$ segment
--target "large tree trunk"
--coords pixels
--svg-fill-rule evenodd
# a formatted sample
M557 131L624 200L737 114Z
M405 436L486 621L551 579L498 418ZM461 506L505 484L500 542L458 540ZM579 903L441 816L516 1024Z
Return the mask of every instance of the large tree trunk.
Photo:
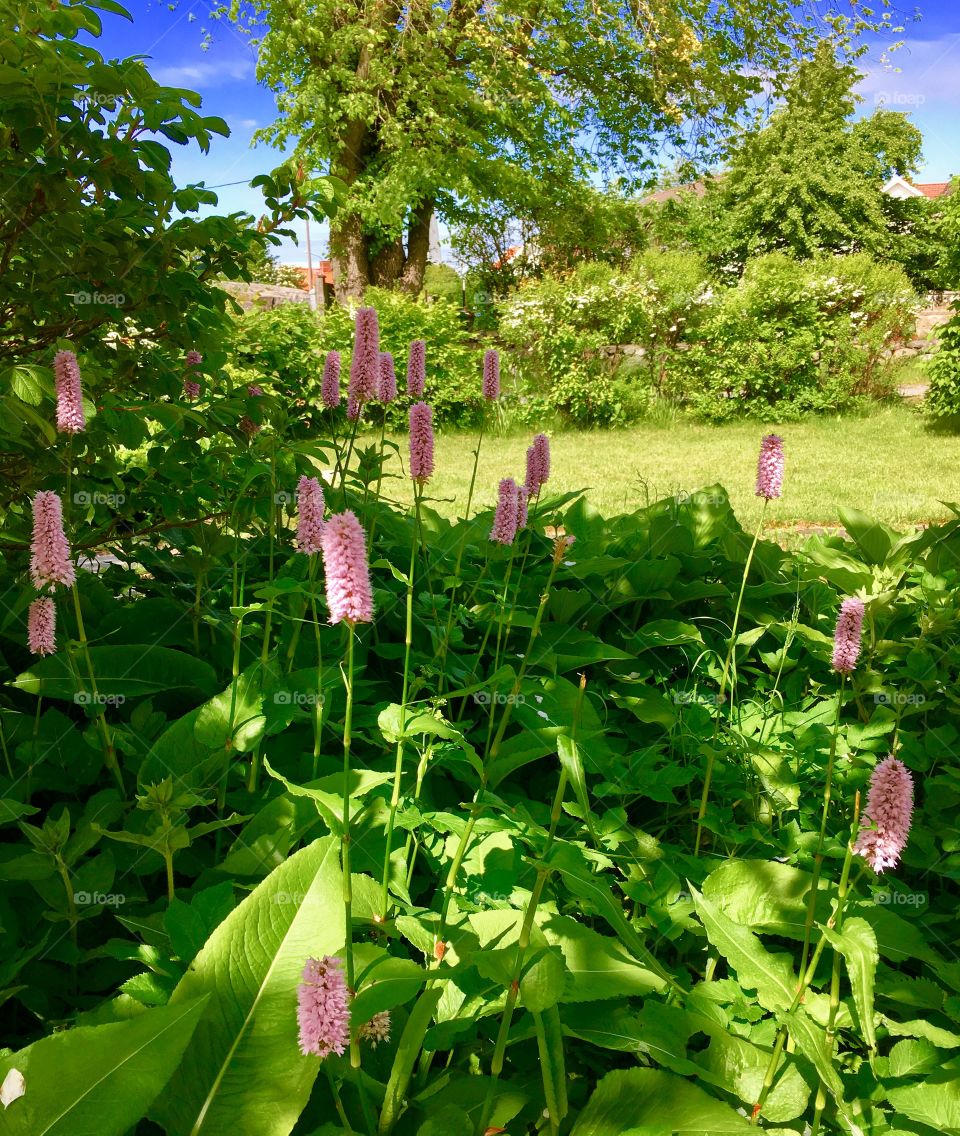
M413 295L419 294L423 287L430 242L430 231L434 210L434 200L425 198L414 210L408 228L407 256L399 283L401 290Z
M360 301L370 280L370 270L366 239L362 230L360 218L354 215L330 226L330 254L333 267L335 295L338 302L343 305L352 299Z

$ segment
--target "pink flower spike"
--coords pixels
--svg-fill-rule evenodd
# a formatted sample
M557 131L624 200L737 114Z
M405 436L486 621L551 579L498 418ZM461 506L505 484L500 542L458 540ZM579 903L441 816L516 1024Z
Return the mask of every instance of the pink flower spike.
M504 478L499 484L498 501L489 540L506 545L512 544L517 534L519 515L519 488L513 478Z
M526 480L525 487L530 498L537 496L549 478L551 465L549 439L545 434L539 434L534 437L532 445L527 450Z
M238 422L239 429L251 440L259 433L262 427L251 419L248 415L243 415Z
M298 550L308 555L321 551L324 525L323 516L325 504L323 492L318 479L302 476L298 482L297 493L298 513L296 539Z
M525 485L518 488L518 521L517 525L518 531L526 528L528 521L528 514L529 496Z
M299 1048L303 1055L317 1054L322 1060L332 1053L342 1055L349 1044L349 1027L350 1023L349 998L341 959L329 956L319 959L311 958L306 961L297 993L297 1016L299 1031Z
M854 853L862 856L876 873L880 873L887 868L895 868L907 843L913 808L913 782L909 772L901 761L890 755L876 766L871 777L866 808L861 819L861 828L854 846Z
M192 367L198 367L202 362L202 356L197 350L191 350L186 353L185 360L187 366Z
M836 626L832 662L833 668L840 673L848 675L854 671L861 649L862 624L865 610L863 602L856 598L847 598L842 603Z
M426 374L425 369L426 357L425 353L426 345L424 340L416 340L410 343L408 358L407 377L407 396L419 399L424 395Z
M426 402L419 402L410 407L409 415L410 477L422 486L430 477L434 471L434 434L432 420L432 408Z
M500 365L498 352L492 348L484 353L482 391L484 399L488 401L496 401L500 395Z
M781 497L784 471L784 461L783 438L771 433L762 439L758 463L755 495L768 500Z
M57 430L62 433L75 434L84 431L86 424L85 415L83 410L80 371L76 355L70 351L58 351L54 359L57 400Z
M377 395L379 401L385 404L392 402L397 396L397 382L393 355L389 352L381 352L379 356L378 384Z
M321 386L321 398L325 406L332 410L337 408L340 404L341 399L340 388L341 357L339 352L335 350L327 352Z
M351 361L349 384L349 393L353 395L358 404L376 397L379 379L379 328L376 310L371 307L358 309L356 316L354 346Z
M374 610L364 532L354 513L349 510L331 516L324 526L322 541L323 562L326 578L326 593L331 623L346 622L351 625L372 620Z
M347 418L351 421L355 421L359 419L361 411L361 404L352 391L348 393L346 413Z
M57 584L69 587L76 583L75 567L71 558L70 548L63 527L61 498L54 491L39 491L33 499L33 535L31 547L31 578L38 591L48 587L51 592Z
M262 388L258 385L252 384L254 385L248 385L247 390L248 397L254 397L256 398L265 396Z
M48 597L40 597L31 602L28 612L28 645L31 652L41 656L52 654L56 649L55 635L56 623L56 608L53 599Z
M183 385L184 396L191 401L197 400L200 396L201 388L198 382L185 378Z

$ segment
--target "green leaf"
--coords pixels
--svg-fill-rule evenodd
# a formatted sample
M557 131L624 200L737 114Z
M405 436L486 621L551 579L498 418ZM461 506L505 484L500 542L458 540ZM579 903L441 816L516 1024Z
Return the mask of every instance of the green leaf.
M400 1114L415 1062L421 1050L424 1038L443 991L441 986L432 986L422 993L410 1014L400 1038L387 1086L378 1126L378 1136L384 1136L391 1131Z
M68 1030L40 1040L21 1052L0 1057L0 1082L13 1067L24 1075L25 1095L5 1109L0 1126L5 1136L121 1136L136 1125L161 1091L181 1059L205 1007L205 999L183 1000L179 1005L153 1009L124 1022Z
M104 698L137 698L176 690L199 691L207 695L216 689L217 682L214 670L209 664L188 654L168 648L148 645L90 647L89 654L97 684L98 694ZM75 695L91 697L84 669L81 673L80 695L65 652L60 652L38 661L28 670L19 675L11 685L27 693L50 698L74 700Z
M567 1114L568 1106L564 1052L564 1042L559 1013L555 1005L541 1013L532 1013L537 1040L547 1109L552 1126L557 1128Z
M891 1078L905 1077L933 1071L941 1065L943 1057L932 1043L924 1039L906 1039L895 1043L888 1056L888 1073Z
M824 926L823 933L831 944L840 951L845 960L859 1022L864 1039L871 1050L876 1050L876 1038L874 1026L874 983L879 957L876 936L871 926L861 918L851 918L844 923L840 934Z
M572 917L551 914L541 925L548 942L559 947L563 954L567 970L566 979L560 999L563 1003L581 1002L646 995L663 987L662 980L630 955L618 939L603 935Z
M748 990L756 990L758 1002L768 1010L785 1010L793 1001L797 981L789 956L769 954L751 931L734 923L728 918L709 900L691 885L690 890L697 912L701 919L709 941L736 972L741 988Z
M321 1061L315 1057L303 1057L298 1051L295 992L306 959L339 953L345 944L341 875L338 864L339 841L327 837L298 852L268 876L216 929L172 995L171 1006L205 993L211 996L184 1060L151 1116L173 1136L288 1136L308 1098Z
M724 1103L708 1095L703 1089L670 1073L658 1069L637 1068L610 1072L601 1080L573 1128L570 1136L625 1136L638 1128L661 1126L675 1136L721 1136L752 1131L748 1121Z
M929 1079L921 1083L891 1090L888 1095L889 1101L897 1110L913 1120L928 1125L943 1136L958 1136L960 1132L960 1080L953 1074L947 1074L948 1080L934 1082Z

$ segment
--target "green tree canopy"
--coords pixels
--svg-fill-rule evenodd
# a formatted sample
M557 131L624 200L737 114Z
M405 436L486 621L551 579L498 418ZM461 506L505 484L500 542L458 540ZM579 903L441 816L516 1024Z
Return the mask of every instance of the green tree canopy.
M359 293L370 282L420 290L433 213L464 223L464 212L498 202L516 216L530 216L536 204L559 203L591 173L621 174L634 179L648 174L664 145L688 145L704 156L716 150L769 82L776 92L792 61L811 56L828 16L841 44L859 27L840 13L860 10L847 0L798 6L786 0L740 0L732 5L703 0L540 0L503 0L485 5L448 0L430 4L337 0L234 0L233 18L261 35L258 75L276 93L280 116L261 136L280 146L292 141L307 166L340 177L349 189L346 202L330 232L340 296Z
M727 175L711 183L710 191L720 199L707 202L707 211L718 204L724 220L718 237L724 245L720 255L742 261L748 256L781 249L805 259L822 251L849 252L863 249L889 259L891 237L910 221L881 190L891 174L909 175L921 160L922 135L904 114L879 109L870 117L856 121L852 119L858 100L852 89L861 76L851 63L838 59L825 42L813 58L798 65L782 104L764 128L748 136L733 156Z

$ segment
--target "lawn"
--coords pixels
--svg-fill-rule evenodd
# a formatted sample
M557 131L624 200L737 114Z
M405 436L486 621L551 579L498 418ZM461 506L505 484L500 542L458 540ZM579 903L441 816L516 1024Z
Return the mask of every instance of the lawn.
M853 506L891 525L903 528L951 516L940 502L960 499L960 444L955 438L930 432L917 408L905 405L878 409L868 416L819 419L777 427L756 423L712 426L680 421L664 426L640 425L624 430L560 433L551 438L553 456L550 488L558 492L583 488L591 490L591 501L606 515L634 508L665 495L694 490L720 481L727 489L740 519L749 524L758 513L759 503L753 492L759 439L772 428L785 438L787 461L784 496L772 506L771 521L784 525L838 525L837 506ZM436 476L429 482L434 507L449 515L464 508L470 479L477 434L449 432L437 439ZM480 507L494 504L498 479L508 475L523 480L528 435L515 433L505 436L484 436L474 498ZM406 460L406 437L394 438Z

